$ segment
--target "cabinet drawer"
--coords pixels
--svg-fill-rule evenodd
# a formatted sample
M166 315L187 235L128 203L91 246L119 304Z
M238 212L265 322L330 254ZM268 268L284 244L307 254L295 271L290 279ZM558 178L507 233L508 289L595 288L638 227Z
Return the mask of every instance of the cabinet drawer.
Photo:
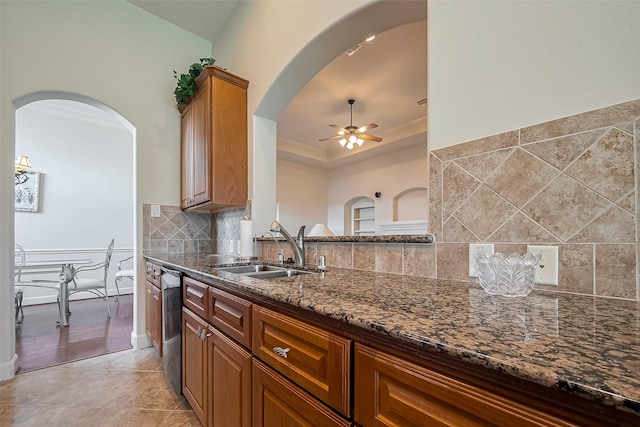
M477 426L498 425L523 426L563 426L574 425L534 409L506 399L473 385L465 383L431 370L359 344L355 344L354 398L355 410L354 418L357 423L364 426L386 426L419 427L427 425L452 425Z
M145 269L146 279L150 282L154 284L155 286L160 287L161 267L152 263L147 261L145 265Z
M324 406L298 387L265 365L254 359L253 364L253 427L288 426L320 426L325 427L352 426L349 422L341 418L331 410Z
M264 308L253 305L253 316L252 347L254 354L293 381L344 415L350 418L350 379L351 341L316 327Z
M208 292L209 286L193 279L189 277L183 277L183 305L191 309L196 314L204 319L208 319Z
M243 299L216 288L210 286L209 291L209 321L220 330L249 349L251 345L251 303Z

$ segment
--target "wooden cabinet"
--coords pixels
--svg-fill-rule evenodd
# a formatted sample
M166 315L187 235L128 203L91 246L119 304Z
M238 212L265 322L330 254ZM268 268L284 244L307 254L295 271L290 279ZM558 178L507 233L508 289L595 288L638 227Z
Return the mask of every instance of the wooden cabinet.
M162 301L160 285L161 270L160 267L148 262L147 261L146 266L145 299L145 332L152 344L157 350L160 356L162 356Z
M251 419L252 358L251 354L232 340L213 327L209 327L208 350L208 365L209 369L208 382L208 422L208 426L243 427L251 427Z
M247 93L248 81L211 65L205 69L197 79L198 90L188 105L181 106L181 208L213 211L236 207L245 206L247 197L248 170L247 161Z
M251 348L251 310L252 304L244 299L235 296L219 289L212 287L209 290L209 320L211 324L247 348Z
M209 315L209 305L208 298L209 286L202 283L189 277L183 277L183 305L199 316L203 319L208 319Z
M233 339L249 344L251 335L250 323L251 315L251 304L242 299L188 277L184 277L183 284L183 381L183 394L204 426L245 427L251 426L251 383L252 379L251 353Z
M289 381L267 366L254 358L253 365L253 427L266 427L277 426L281 427L326 426L351 426L352 424L339 416L319 402L299 387Z
M478 387L444 375L440 373L357 343L355 347L354 382L355 421L361 425L375 427L384 426L421 427L426 425L441 426L461 425L468 426L506 425L521 426L562 426L575 425L529 407L497 395Z
M182 354L183 358L182 377L182 382L183 394L193 410L203 425L207 426L208 414L208 346L206 342L207 329L208 325L204 321L187 309L183 307L182 314Z
M281 373L347 417L351 417L350 392L351 385L350 378L351 341L324 330L265 308L253 305L253 353Z

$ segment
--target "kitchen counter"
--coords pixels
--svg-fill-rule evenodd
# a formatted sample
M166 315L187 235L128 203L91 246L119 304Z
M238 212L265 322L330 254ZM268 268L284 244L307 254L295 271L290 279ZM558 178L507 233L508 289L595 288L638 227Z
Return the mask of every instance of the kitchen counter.
M535 290L526 298L497 297L485 293L479 285L459 282L330 267L325 274L308 274L278 279L260 280L216 270L215 266L231 263L232 258L201 255L147 255L148 260L197 274L225 280L230 285L245 293L266 297L379 333L404 342L557 389L565 390L582 397L640 415L640 302Z

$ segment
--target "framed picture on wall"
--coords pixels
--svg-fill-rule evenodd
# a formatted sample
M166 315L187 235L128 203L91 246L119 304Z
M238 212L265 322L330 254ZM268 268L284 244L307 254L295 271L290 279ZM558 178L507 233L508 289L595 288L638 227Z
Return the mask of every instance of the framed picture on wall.
M23 173L27 179L23 182L15 185L15 211L35 212L39 212L39 198L40 176L40 172L28 171Z

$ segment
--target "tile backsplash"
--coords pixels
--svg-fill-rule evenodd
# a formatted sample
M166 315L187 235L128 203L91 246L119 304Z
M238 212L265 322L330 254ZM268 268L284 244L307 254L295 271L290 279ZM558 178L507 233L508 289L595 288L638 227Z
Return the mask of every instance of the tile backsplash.
M151 217L151 204L143 204L143 251L149 253L168 253L172 254L193 253L211 253L214 248L212 242L212 217L211 213L183 212L179 206L160 205L160 217Z
M468 276L468 244L476 242L495 243L495 251L525 253L527 243L559 246L559 290L594 295L639 299L637 263L637 201L636 152L640 120L640 100L613 106L433 151L430 155L430 194L429 231L436 236L437 278L472 280Z

